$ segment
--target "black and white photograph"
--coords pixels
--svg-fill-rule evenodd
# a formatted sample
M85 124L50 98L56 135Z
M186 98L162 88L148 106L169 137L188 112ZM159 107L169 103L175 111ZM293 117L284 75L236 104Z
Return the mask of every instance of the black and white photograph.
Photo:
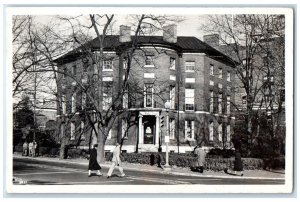
M7 8L7 63L6 67L9 99L6 143L6 187L8 193L292 193L293 186L293 9L284 7L272 8L234 8L230 9L214 8L102 8L75 7L41 8L36 7L20 8Z

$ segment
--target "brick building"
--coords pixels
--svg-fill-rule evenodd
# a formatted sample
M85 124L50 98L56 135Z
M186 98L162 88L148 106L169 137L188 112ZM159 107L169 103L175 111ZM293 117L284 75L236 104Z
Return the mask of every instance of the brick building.
M170 152L191 152L198 143L208 147L230 147L230 140L233 131L234 117L231 105L234 101L235 96L232 90L234 86L233 73L234 64L233 60L195 37L177 36L176 24L165 27L163 36L139 36L135 38L130 35L130 27L121 26L120 35L109 35L104 38L104 50L105 58L101 74L102 80L101 84L102 94L100 105L104 113L110 106L122 85L128 66L126 55L132 41L136 41L138 45L131 62L128 78L128 87L123 97L123 112L117 119L109 133L106 143L105 150L111 150L116 141L122 141L122 150L129 152L140 151L138 152L157 151L161 147L165 152L165 138L168 128L170 140L169 147ZM89 129L85 130L88 124L77 109L86 105L86 96L72 79L62 74L59 78L61 85L58 89L62 94L62 114L58 115L58 120L67 119L64 129L66 134L72 141L77 142L80 137L80 146L86 146L90 143L95 141L94 135ZM87 82L89 73L92 68L91 60L84 58L81 51L75 50L61 57L56 60L58 68L62 72L68 71L83 83ZM88 43L88 48L97 56L98 47L97 38ZM164 106L168 100L169 110Z

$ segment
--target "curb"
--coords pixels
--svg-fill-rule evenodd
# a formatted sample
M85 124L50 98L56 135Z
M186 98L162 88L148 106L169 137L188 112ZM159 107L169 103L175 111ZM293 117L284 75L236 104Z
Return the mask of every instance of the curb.
M243 177L239 176L233 176L213 175L199 174L183 172L173 171L169 171L150 169L145 169L128 167L127 168L126 165L122 167L127 170L134 171L139 171L156 173L173 175L186 176L202 177L207 178L213 178L232 179L252 179L271 180L285 180L285 178L283 177L248 177L244 175ZM31 157L17 156L13 156L13 158L20 159L28 159L32 160L43 161L61 163L75 165L88 165L88 162L82 162L70 161L55 159L45 159L37 157L33 158ZM106 168L110 168L110 164L102 164L101 166Z

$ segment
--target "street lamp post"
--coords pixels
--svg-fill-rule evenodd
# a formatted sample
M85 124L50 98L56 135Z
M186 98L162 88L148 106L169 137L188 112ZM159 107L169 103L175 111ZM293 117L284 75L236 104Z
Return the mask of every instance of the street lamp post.
M168 99L167 102L165 104L165 108L167 113L166 118L166 122L167 132L165 137L166 149L166 162L164 168L164 170L171 170L171 168L169 164L169 151L168 147L169 139L169 115L170 103Z

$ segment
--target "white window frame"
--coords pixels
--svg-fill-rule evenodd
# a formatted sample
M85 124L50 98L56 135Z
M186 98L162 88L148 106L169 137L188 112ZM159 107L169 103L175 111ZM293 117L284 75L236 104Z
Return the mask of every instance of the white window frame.
M122 135L121 133L122 138L127 139L128 139L128 131L127 133L128 128L128 124L127 119L123 118L122 121Z
M223 69L220 67L218 71L219 71L219 76L218 74L219 78L223 78Z
M188 140L194 140L194 131L195 133L194 121L192 120L185 120L185 139ZM191 128L189 129L188 127L189 123L187 122L190 122ZM192 134L191 135L191 137L188 137L188 133Z
M210 80L210 86L214 86L214 81L212 80Z
M227 95L227 103L226 110L227 114L230 114L230 109L231 111L230 106L231 105L230 101L231 103L230 99L231 101L230 95Z
M74 113L76 112L76 93L74 92L71 97L71 112Z
M84 121L81 121L81 126L80 124L81 130L81 139L84 140L85 140L85 135L84 131L85 123Z
M109 59L110 60L103 60L103 71L113 71L113 60Z
M176 92L175 94L176 87L174 86L170 86L170 107L171 109L175 109L175 98Z
M154 89L153 84L147 83L148 84L144 84L144 108L153 108L154 102L153 95ZM151 92L149 92L149 95L151 95L151 106L147 106L147 102L148 88L152 89L151 90ZM150 87L147 87L148 86Z
M65 114L67 113L66 108L66 95L62 95L62 100L61 98L62 102L62 113Z
M195 67L196 65L195 61L185 61L185 72L195 72Z
M214 123L212 120L209 124L209 141L213 141L214 139Z
M128 62L126 58L123 58L123 69L127 69L128 67Z
M218 113L221 114L222 114L222 109L223 111L222 107L222 104L223 94L221 93L219 93L218 102Z
M172 70L176 70L176 58L172 57L170 57L170 69Z
M214 65L212 64L210 64L210 75L213 76L214 74Z
M123 103L123 108L126 108L127 110L128 106L128 102L129 104L128 98L129 100L128 93L128 89L126 89L123 95L123 101L122 105Z
M81 103L82 110L84 110L86 106L86 102L87 96L85 92L82 92L82 105Z
M143 67L154 67L153 55L145 55L145 66Z
M108 134L107 139L111 139L112 135L112 131L111 133L112 130L109 130Z
M72 121L70 127L70 140L75 140L75 133L76 127L75 126L75 122Z
M210 106L209 107L210 113L213 113L214 109L214 93L211 89L210 94Z
M175 119L173 118L168 119L170 120L169 123L169 130L170 134L168 135L170 135L170 139L175 139L175 129L176 131L175 124Z
M195 109L195 89L187 89L186 87L185 92L185 110L188 111L194 111ZM187 105L192 105L193 107L193 109L187 109Z
M223 142L222 138L223 134L223 130L222 123L219 123L218 128L218 138L220 142Z
M110 106L111 103L112 105L112 98L113 92L112 94L113 89L112 90L112 85L105 84L103 85L102 98L102 109L104 110L108 110ZM110 88L110 92L107 93L111 93L111 95L110 95L106 93L105 94L104 88L110 87L108 88Z
M226 138L227 142L230 142L231 140L231 127L229 123L226 127L226 131L227 135L226 133L227 137Z
M231 80L231 72L228 71L227 74L227 81L230 82Z

